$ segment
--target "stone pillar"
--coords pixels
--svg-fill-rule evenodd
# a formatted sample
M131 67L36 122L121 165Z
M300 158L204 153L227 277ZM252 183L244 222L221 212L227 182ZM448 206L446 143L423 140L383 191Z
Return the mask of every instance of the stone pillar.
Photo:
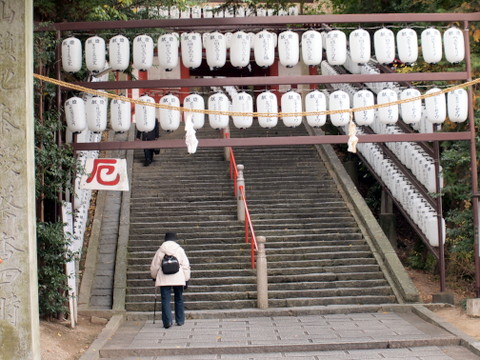
M237 199L237 219L241 222L245 222L245 207L243 199L242 193L239 188L243 188L244 193L245 191L245 184L243 172L244 166L238 163L237 168L238 172L237 183L237 191L236 195Z
M258 236L257 238L258 248L256 260L257 278L257 307L260 309L264 309L268 308L268 283L267 266L267 262L265 248L266 238L263 236Z
M381 209L379 217L379 223L385 234L394 248L395 250L397 247L397 237L395 216L393 213L393 202L390 196L386 192L386 191L382 189L381 198Z
M36 251L35 212L34 143L33 91L33 9L32 0L2 0L0 4L0 137L0 299L0 357L4 360L40 359L37 269Z

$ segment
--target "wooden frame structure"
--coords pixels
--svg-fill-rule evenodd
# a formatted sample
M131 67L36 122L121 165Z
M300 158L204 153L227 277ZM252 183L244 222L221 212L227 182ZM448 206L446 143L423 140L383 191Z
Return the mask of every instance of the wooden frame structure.
M278 29L294 25L313 28L321 28L325 25L340 24L396 24L400 25L420 22L425 23L462 23L465 42L465 70L457 72L415 73L404 74L396 73L386 73L366 75L356 75L348 74L331 76L317 75L292 76L247 77L180 79L92 82L80 82L75 84L95 89L114 89L192 87L228 86L306 84L359 83L429 81L453 81L464 82L472 80L472 69L470 55L469 22L480 22L480 13L442 13L366 14L285 16L191 19L176 19L59 23L36 30L41 31L56 31L58 40L62 38L62 33L66 31L76 31L93 32L101 30L112 30L154 28L168 29L172 31L247 30L267 28ZM469 124L469 131L449 133L445 132L396 134L374 134L358 135L359 142L432 142L438 146L438 142L447 140L470 141L471 169L475 240L476 297L480 297L480 251L478 174L475 138L476 133L473 104L473 92L470 86L468 90L469 98L468 120ZM348 137L344 135L327 135L323 136L298 136L269 138L265 137L247 138L199 139L198 147L224 147L329 144L347 143ZM76 151L154 148L176 148L185 147L183 140L158 140L147 143L138 141L124 142L74 143L73 146ZM439 255L442 281L439 291L445 291L444 277L443 247L439 246ZM61 79L60 65L58 65L56 78ZM61 107L61 95L57 103Z

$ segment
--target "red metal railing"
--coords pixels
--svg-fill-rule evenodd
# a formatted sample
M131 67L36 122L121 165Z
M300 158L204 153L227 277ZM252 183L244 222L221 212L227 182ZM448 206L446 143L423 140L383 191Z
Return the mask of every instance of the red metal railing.
M244 205L245 211L245 234L246 244L250 243L251 247L251 266L253 270L255 267L255 253L258 249L258 247L254 230L247 204L245 194L245 190L243 186L239 186L239 190L241 194Z
M255 267L255 253L258 249L254 228L248 208L245 192L244 186L239 186L238 191L240 191L245 211L245 240L247 244L250 243L251 253L251 266L253 270ZM230 177L233 181L234 189L234 196L237 197L237 185L238 171L233 149L230 147L228 148L229 154L229 167ZM229 133L224 131L223 138L229 138Z

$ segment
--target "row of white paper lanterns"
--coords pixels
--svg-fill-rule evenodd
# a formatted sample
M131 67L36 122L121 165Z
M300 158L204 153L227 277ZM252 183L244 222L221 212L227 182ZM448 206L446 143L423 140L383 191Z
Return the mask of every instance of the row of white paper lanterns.
M256 64L262 67L271 66L275 60L275 49L278 45L279 62L286 67L294 67L299 61L301 51L303 62L307 65L319 65L322 60L322 47L326 49L327 61L332 65L343 65L347 60L347 38L345 33L339 30L333 30L326 33L321 33L315 30L308 30L302 34L301 39L297 32L289 30L276 34L265 29L255 34L241 31L225 34L218 32L200 34L195 32L182 33L180 37L175 33L161 35L157 40L159 66L167 71L175 68L179 62L179 47L181 47L181 58L184 66L191 69L199 67L202 61L202 49L205 48L207 66L211 68L220 68L225 65L227 58L227 49L230 49L230 62L235 67L242 68L248 66L252 48ZM388 64L395 60L396 53L395 36L392 30L385 27L374 32L374 51L378 62ZM85 43L85 58L87 70L94 72L104 71L106 62L106 47L105 40L97 35L87 39ZM130 61L130 42L124 35L116 35L109 40L109 64L113 70L122 71L128 68ZM371 43L369 31L358 29L350 32L349 41L350 57L354 63L365 64L371 59ZM140 70L147 70L153 66L154 42L149 35L139 35L133 39L133 66ZM428 28L421 32L421 47L424 60L428 63L438 63L442 58L442 37L440 31L434 28ZM418 57L418 38L415 30L409 28L398 31L396 38L399 59L405 63L414 63ZM454 63L463 61L465 54L463 32L455 26L445 31L443 35L444 50L447 61ZM65 72L78 72L82 66L82 45L79 39L71 37L62 41L62 65Z
M193 6L184 10L180 10L177 6L165 7L159 7L156 9L153 7L149 7L149 13L162 17L174 19L183 18L220 18L224 17L228 18L232 17L267 16L286 16L290 15L291 16L298 15L298 8L294 5L287 10L279 9L279 10L267 8L260 8L253 10L242 7L237 7L234 12L228 9L222 10L216 10L215 7L207 5L208 6Z
M375 172L380 176L392 195L400 204L417 226L422 230L430 244L435 247L439 245L439 240L437 216L435 211L404 175L383 153L376 144L368 143L360 143L357 147L371 165ZM445 240L446 227L444 219L442 217L442 245Z
M87 127L93 131L104 131L107 124L107 99L100 97L91 97L84 102L80 97L72 97L65 102L65 109L68 128L73 132L83 131ZM232 103L224 93L216 93L208 97L208 110L224 112L246 113L246 115L232 115L234 126L238 128L249 128L253 122L253 100L251 95L243 91L232 95ZM305 113L327 111L327 102L329 110L350 110L350 96L340 89L327 96L318 90L314 90L305 95ZM376 116L374 109L353 112L356 125L371 125L377 116L380 122L390 125L396 123L399 118L399 105L378 108ZM448 93L448 116L452 122L461 122L467 120L468 96L466 90L458 89ZM111 106L111 127L116 131L126 131L130 126L131 103L113 99ZM426 119L433 123L440 124L446 120L447 112L447 102L445 94L425 98ZM135 120L139 131L152 131L155 123L155 107L136 104L135 109ZM276 94L266 90L256 98L257 113L278 114L278 104ZM291 90L281 95L281 109L283 113L303 113L301 94ZM402 118L405 123L414 123L420 121L422 117L421 99L400 104ZM161 108L159 112L160 127L166 131L174 131L180 126L180 111ZM353 95L353 108L374 106L374 94L368 90L360 90ZM185 98L184 107L188 109L205 110L205 100L198 94L190 94ZM229 114L209 114L210 127L217 129L227 128L229 121ZM397 93L390 89L385 89L377 95L377 104L384 104L398 100ZM349 121L349 112L330 114L330 121L335 126L346 126ZM266 128L271 128L277 125L278 116L258 116L259 126ZM160 98L160 104L180 108L180 99L171 93ZM309 126L320 127L326 123L326 115L306 115ZM298 127L302 121L302 114L293 116L282 116L283 124L288 127ZM204 126L204 114L199 112L191 112L195 130ZM420 92L415 89L405 89L400 95L401 100L420 96ZM138 99L152 104L156 101L151 97L146 95ZM439 91L436 87L426 92L429 93Z

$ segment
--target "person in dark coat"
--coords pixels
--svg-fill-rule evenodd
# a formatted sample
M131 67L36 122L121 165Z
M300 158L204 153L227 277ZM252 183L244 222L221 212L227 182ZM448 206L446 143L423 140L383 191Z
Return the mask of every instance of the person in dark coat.
M159 132L159 124L157 120L155 123L155 128L152 130L148 132L143 132L139 131L137 134L137 138L138 138L143 141L152 141L158 139L160 135ZM144 166L148 166L153 162L153 158L154 154L159 154L159 149L156 149L151 148L147 149L144 149L144 155L145 157Z

